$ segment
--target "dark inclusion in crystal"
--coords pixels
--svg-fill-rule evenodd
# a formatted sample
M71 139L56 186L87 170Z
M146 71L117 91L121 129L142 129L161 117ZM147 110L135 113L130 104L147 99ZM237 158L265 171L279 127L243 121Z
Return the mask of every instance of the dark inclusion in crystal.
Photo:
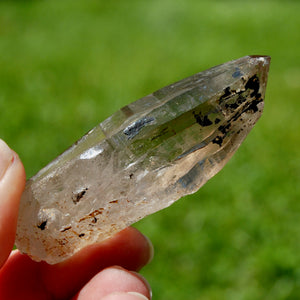
M258 76L255 74L250 78L245 85L245 88L241 91L237 92L236 90L231 90L229 86L224 89L224 94L219 98L219 103L223 103L225 100L237 95L238 96L236 102L228 104L226 102L225 107L227 109L232 109L233 112L242 104L247 101L247 97L253 98L251 102L240 112L238 112L228 121L226 126L222 125L218 128L220 135L216 136L212 141L213 143L218 144L221 148L223 141L224 137L230 129L232 122L237 120L243 112L251 111L255 114L258 110L258 104L262 102L263 100L259 92L260 84Z

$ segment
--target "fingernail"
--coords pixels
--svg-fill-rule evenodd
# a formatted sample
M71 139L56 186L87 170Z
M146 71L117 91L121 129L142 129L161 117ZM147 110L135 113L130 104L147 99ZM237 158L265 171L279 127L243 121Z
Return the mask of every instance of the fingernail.
M4 141L0 139L0 180L3 178L7 170L14 160L14 156L13 152Z
M133 295L137 297L137 299L145 300L149 300L147 297L142 294L135 292L127 292L127 294Z
M106 297L100 298L103 300L150 300L145 296L137 292L116 292L111 294L104 296Z

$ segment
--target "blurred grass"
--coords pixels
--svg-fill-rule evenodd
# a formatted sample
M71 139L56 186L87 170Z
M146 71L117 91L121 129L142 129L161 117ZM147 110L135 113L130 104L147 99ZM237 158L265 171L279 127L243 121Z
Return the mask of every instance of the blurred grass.
M249 54L266 54L272 56L272 60L266 97L266 107L262 118L229 164L197 193L179 201L168 209L148 217L136 225L153 241L156 254L153 262L142 271L152 286L155 299L300 299L300 184L300 134L299 107L300 77L300 1L173 1L169 0L133 1L33 1L0 1L0 137L19 153L25 165L29 178L86 132L119 108L170 83L215 65Z

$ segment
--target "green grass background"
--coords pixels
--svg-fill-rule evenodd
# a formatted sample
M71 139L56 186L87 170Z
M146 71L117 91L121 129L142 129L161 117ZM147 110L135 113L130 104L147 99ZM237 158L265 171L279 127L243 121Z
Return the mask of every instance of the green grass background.
M18 152L30 177L89 130L121 107L168 84L215 65L250 54L266 54L272 56L264 115L229 164L197 193L182 199L169 208L146 218L136 225L154 242L155 258L142 272L153 287L154 299L246 299L300 299L300 123L299 119L300 67L300 1L268 1L128 0L102 1L98 0L72 1L20 1L0 1L0 137Z

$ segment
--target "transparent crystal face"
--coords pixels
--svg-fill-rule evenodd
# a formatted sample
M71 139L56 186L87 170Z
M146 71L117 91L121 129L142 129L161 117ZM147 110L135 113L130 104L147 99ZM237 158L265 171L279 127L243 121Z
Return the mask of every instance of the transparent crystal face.
M262 114L270 58L263 56L246 56L199 73L163 88L124 107L93 129L70 148L29 180L21 200L16 241L18 249L36 260L44 260L52 264L62 261L86 246L103 240L142 218L168 206L183 196L195 192L224 166L240 145Z

